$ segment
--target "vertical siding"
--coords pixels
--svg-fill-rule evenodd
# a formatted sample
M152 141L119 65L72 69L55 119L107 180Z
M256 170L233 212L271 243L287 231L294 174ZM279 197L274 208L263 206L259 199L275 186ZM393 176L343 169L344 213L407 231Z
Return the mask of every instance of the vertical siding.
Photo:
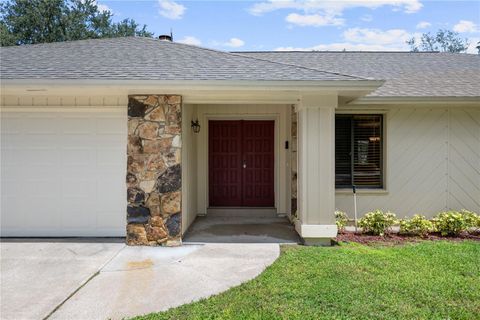
M196 137L191 128L191 121L197 118L195 106L186 104L182 106L182 117L183 121L182 126L182 204L182 235L186 232L188 228L194 220L197 214L197 194L196 190L197 182L197 155L196 157L197 151Z
M447 207L454 209L464 208L480 212L480 109L457 109L451 108L449 111L449 133L448 156L448 188Z
M386 190L368 194L362 192L358 196L359 215L377 208L396 212L399 217L420 213L430 217L439 211L449 208L456 209L466 208L480 212L480 118L478 109L470 108L416 108L401 107L388 109L385 115L386 163ZM336 191L336 207L353 216L353 201L351 193L346 194Z

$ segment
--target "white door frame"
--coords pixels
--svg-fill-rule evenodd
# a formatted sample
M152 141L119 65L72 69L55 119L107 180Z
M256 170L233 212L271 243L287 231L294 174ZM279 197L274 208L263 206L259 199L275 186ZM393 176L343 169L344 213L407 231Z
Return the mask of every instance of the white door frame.
M274 121L274 194L274 204L276 212L278 213L279 204L280 198L279 194L280 190L279 180L280 172L280 167L279 163L280 159L280 150L281 146L280 135L280 128L279 123L280 117L280 113L262 114L214 114L204 113L201 122L204 124L205 129L201 131L200 140L199 145L206 147L206 152L204 152L204 169L206 173L206 177L204 187L203 185L205 206L204 211L206 214L209 207L209 151L209 145L208 126L209 120L267 120Z

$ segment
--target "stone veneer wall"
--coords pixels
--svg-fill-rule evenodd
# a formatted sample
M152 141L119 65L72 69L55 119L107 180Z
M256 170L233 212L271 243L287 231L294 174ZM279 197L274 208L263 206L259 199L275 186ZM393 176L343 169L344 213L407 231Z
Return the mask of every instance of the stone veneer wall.
M298 190L297 181L297 139L297 113L294 106L292 106L291 115L291 174L292 179L291 184L291 211L292 217L297 217L297 188Z
M181 96L175 95L130 95L128 103L128 145L127 150L128 158L127 175L126 179L128 204L127 211L127 245L181 245L181 101Z

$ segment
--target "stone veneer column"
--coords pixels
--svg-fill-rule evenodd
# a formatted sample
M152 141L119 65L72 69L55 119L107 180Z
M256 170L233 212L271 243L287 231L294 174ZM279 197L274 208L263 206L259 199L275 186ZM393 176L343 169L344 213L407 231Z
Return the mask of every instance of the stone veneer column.
M130 95L128 103L128 145L127 149L128 161L126 182L128 190L127 195L128 202L127 213L127 235L126 240L128 245L165 245L169 246L181 244L181 96L175 95Z

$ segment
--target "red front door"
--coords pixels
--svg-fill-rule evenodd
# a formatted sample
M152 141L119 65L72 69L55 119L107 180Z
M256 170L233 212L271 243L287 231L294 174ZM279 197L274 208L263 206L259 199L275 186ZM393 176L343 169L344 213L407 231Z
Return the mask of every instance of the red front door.
M210 206L217 206L274 207L274 121L215 121L211 120L209 124L209 190Z

